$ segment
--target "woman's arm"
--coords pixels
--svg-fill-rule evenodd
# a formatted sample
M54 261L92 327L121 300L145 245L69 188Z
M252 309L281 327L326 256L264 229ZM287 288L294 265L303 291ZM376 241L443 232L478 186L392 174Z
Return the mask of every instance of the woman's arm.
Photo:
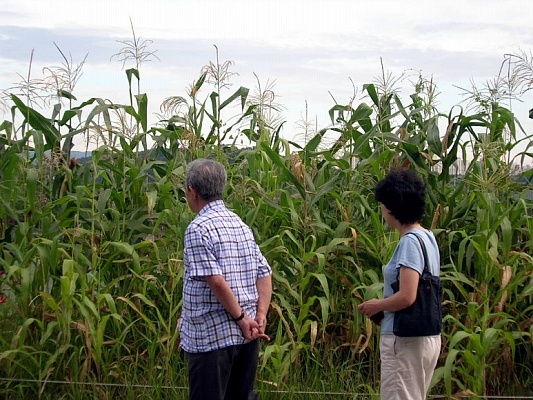
M397 311L408 307L413 304L416 298L420 274L415 270L409 267L401 266L399 269L399 278L400 286L399 291L387 298L381 299L372 299L360 304L358 307L363 314L369 316L381 311Z

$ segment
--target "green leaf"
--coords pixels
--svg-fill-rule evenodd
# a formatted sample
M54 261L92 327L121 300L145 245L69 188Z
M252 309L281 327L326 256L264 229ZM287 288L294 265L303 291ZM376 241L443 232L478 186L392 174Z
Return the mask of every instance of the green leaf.
M369 96L372 100L375 105L378 106L379 106L379 98L374 84L364 84L363 86L363 90L366 90Z
M27 107L18 97L12 94L11 98L15 105L20 111L30 126L34 129L42 132L46 139L46 149L55 149L60 143L61 136L58 130L51 124L49 120L39 113L31 108Z

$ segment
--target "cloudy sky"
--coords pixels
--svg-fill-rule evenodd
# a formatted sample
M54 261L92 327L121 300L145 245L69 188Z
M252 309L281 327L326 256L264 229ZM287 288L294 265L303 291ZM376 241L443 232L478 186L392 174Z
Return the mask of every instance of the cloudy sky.
M74 94L81 101L95 96L107 98L117 103L127 102L127 79L121 62L111 57L124 46L118 41L131 40L130 18L138 37L154 41L147 50L156 51L157 58L141 66L141 87L148 95L151 113L157 112L162 101L169 96L185 95L187 87L197 78L203 66L216 59L215 44L219 50L219 61L233 60L233 91L242 85L253 90L257 87L256 75L262 86L273 83L278 102L285 107L283 119L287 121L282 132L285 137L291 138L302 131L299 122L306 114L322 128L329 124L328 111L336 102L347 105L356 87L360 99L362 85L373 82L381 73L381 65L395 76L411 71L433 80L439 91L439 110L446 113L464 98L456 86L470 88L473 79L480 87L499 73L505 53L533 52L533 2L529 0L465 0L461 1L421 0L151 0L1 0L0 5L0 90L8 89L21 80L19 74L26 77L33 50L32 77L39 78L43 67L61 65L62 59L53 42L76 64L87 58ZM527 118L527 110L533 107L533 90L524 95L524 103L515 102L511 105L523 126L531 132L533 121ZM410 93L412 78L401 81L406 98Z

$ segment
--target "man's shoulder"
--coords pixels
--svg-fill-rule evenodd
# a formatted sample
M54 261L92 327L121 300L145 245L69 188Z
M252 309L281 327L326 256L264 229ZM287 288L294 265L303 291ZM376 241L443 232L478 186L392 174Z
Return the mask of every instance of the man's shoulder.
M208 230L212 227L226 224L231 223L233 224L237 222L242 224L242 221L238 215L225 207L226 206L220 207L213 207L205 210L201 213L197 215L189 225L189 228L194 227L194 229L201 229Z
M220 218L229 219L233 219L237 220L242 221L239 215L225 206L224 202L219 200L211 203L206 206L197 216L201 220L211 220Z

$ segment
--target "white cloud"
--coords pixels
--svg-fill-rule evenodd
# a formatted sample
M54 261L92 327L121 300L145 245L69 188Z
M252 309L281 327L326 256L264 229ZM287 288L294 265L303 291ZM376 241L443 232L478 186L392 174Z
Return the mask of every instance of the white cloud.
M351 79L359 89L381 73L380 57L385 68L397 75L408 69L419 71L425 76L433 76L441 91L442 104L450 107L459 100L452 84L467 85L472 77L481 83L498 72L504 53L530 48L533 38L530 0L470 0L464 1L432 0L153 0L149 1L125 0L2 0L0 7L0 54L5 62L0 62L0 88L5 89L12 84L17 72L24 74L28 68L29 56L34 48L35 72L46 65L59 64L61 60L53 41L77 63L89 52L77 98L88 96L114 97L121 101L127 94L127 83L121 63L110 59L122 46L116 39L131 40L130 17L138 37L154 40L153 49L161 60L145 64L142 70L142 85L148 93L150 103L156 111L161 100L170 95L184 94L186 86L196 79L202 66L215 58L214 44L219 46L221 60L235 60L236 84L255 88L254 71L262 81L275 80L281 103L286 107L289 129L300 118L307 100L311 117L317 115L324 124L329 123L327 111L333 104L329 92L339 101L348 101L353 91ZM532 108L533 100L529 94L529 105L518 105L524 109Z

